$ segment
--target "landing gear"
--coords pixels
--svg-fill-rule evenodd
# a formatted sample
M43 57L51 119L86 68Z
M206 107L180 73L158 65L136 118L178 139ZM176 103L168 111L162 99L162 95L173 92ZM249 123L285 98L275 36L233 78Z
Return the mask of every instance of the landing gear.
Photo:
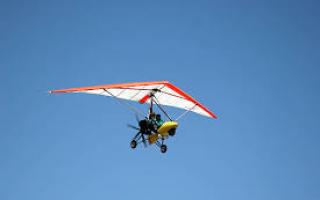
M137 141L136 140L132 140L130 143L130 147L133 149L135 149L137 145Z
M164 140L162 139L161 143L160 141L156 141L156 145L160 148L161 153L166 153L167 149L167 146L164 144L163 143Z
M166 153L167 149L167 146L163 144L160 146L161 153Z

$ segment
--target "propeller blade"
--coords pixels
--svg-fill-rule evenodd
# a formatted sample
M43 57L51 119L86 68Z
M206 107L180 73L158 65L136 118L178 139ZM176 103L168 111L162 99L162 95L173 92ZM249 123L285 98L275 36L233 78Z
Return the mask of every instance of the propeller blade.
M135 118L138 125L140 120L138 114L136 112L135 114Z
M142 141L144 145L145 149L147 147L147 143L145 138L143 134L141 134L142 136Z
M140 131L140 128L137 127L133 125L129 124L127 124L127 127L132 128L132 129Z

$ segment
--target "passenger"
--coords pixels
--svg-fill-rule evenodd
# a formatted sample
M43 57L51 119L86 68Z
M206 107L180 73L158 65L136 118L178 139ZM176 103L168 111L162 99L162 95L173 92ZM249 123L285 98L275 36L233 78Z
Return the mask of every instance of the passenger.
M162 115L158 114L156 116L156 121L157 129L158 129L162 126L164 122L161 118L161 116Z

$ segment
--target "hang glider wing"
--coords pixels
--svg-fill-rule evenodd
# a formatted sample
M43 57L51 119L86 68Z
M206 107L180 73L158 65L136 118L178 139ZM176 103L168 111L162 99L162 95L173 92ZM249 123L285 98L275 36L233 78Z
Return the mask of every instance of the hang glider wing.
M150 95L152 94L160 105L171 106L191 111L204 116L212 118L217 118L217 116L211 112L204 106L182 90L168 81L155 81L153 82L142 82L130 83L112 84L95 86L76 88L65 89L59 90L53 90L49 93L84 93L101 95L110 96L117 98L134 101L142 103L150 103Z

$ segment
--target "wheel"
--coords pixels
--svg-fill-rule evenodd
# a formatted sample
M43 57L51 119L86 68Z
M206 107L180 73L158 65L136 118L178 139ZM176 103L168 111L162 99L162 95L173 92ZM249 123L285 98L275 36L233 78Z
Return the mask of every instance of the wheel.
M171 128L168 132L170 136L174 136L176 132L176 129L174 127L172 130Z
M166 153L167 149L167 146L163 144L164 145L161 145L160 149L162 153Z
M137 145L137 144L136 140L132 140L130 143L130 147L133 149L135 149Z

